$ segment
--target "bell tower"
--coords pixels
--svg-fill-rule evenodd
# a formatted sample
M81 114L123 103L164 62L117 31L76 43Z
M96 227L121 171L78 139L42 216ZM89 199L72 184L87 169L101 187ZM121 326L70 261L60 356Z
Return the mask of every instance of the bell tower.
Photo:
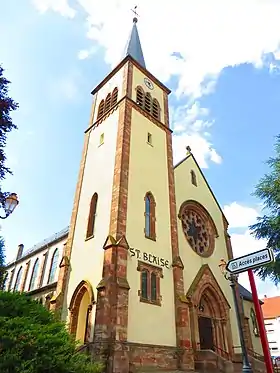
M147 70L137 28L137 18L134 16L132 29L122 62L92 91L93 99L91 117L85 133L85 141L71 219L69 235L64 257L60 265L56 308L61 308L64 318L68 320L70 331L83 343L90 343L97 354L108 354L108 370L116 372L128 372L130 365L137 365L144 350L144 359L159 346L153 362L160 367L166 357L170 358L175 369L192 368L193 362L185 353L190 346L190 333L188 319L188 308L184 298L183 266L178 253L177 219L174 179L171 131L169 127L168 102L169 89L165 86ZM174 359L177 349L185 349L178 358Z

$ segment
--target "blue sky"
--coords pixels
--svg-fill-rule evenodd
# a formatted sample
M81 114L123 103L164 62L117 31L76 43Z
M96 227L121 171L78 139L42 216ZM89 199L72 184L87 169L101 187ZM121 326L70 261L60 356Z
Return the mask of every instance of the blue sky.
M174 130L174 156L176 161L184 156L186 145L190 145L230 222L234 253L238 255L264 247L264 243L255 241L248 233L248 225L253 223L260 211L260 202L251 196L254 186L267 170L264 161L273 154L274 137L279 133L280 111L280 77L278 68L280 33L277 17L280 7L274 0L267 0L265 4L257 0L245 5L242 1L214 0L210 8L206 0L188 1L177 0L166 6L157 0L152 3L142 0L139 4L139 32L148 69L172 89L170 100L172 125ZM2 233L6 239L7 259L12 259L20 242L27 248L65 227L69 222L83 142L83 133L89 118L92 89L119 61L131 27L131 8L135 5L129 0L111 0L103 4L90 0L60 1L45 0L23 1L10 0L2 5L0 31L2 36L0 61L3 65L6 77L12 81L10 93L21 106L12 118L20 129L10 135L7 149L8 161L15 175L6 179L5 189L19 193L20 205L12 216L2 223ZM277 294L276 288L257 282L261 293ZM243 276L242 282L247 286L249 281Z

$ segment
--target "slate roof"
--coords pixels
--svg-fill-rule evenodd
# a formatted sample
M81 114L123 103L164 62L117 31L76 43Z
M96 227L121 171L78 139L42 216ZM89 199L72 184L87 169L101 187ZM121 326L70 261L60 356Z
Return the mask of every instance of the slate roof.
M128 56L128 55L132 57L135 60L143 67L146 69L146 66L142 49L136 23L137 23L137 18L133 18L133 25L132 29L127 45L125 49L125 53L124 57Z
M253 298L251 292L249 291L244 287L240 284L238 284L239 290L239 292L242 298L249 301L253 302ZM260 303L263 304L263 303L260 299Z

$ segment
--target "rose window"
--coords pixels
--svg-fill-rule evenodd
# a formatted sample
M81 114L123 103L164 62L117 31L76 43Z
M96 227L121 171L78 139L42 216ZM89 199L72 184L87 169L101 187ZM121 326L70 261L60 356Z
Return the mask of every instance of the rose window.
M212 254L214 247L214 239L212 229L206 214L202 213L201 214L195 209L190 208L189 209L187 205L183 210L180 217L182 224L182 228L188 242L192 248L198 255L205 256L209 256Z

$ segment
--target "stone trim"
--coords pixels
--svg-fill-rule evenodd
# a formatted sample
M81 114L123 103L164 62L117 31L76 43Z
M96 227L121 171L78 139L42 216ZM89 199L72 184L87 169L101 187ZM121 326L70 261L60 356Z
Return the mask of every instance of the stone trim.
M189 309L187 305L184 301L185 297L183 267L182 261L177 259L180 257L179 252L177 217L177 213L175 191L175 186L173 162L172 141L171 132L168 127L163 126L166 130L167 161L168 173L169 195L170 221L170 232L171 234L170 241L172 253L174 296L174 309L176 333L176 343L177 347L181 352L176 359L176 369L189 369L194 367L193 357L191 360L186 351L191 348L191 338ZM165 120L167 120L168 108L165 106Z
M233 351L233 343L231 331L229 311L230 311L230 306L226 298L221 289L208 265L203 265L197 275L190 287L187 293L187 297L191 316L192 340L192 344L195 351L200 349L199 332L198 320L199 316L210 317L212 321L213 329L214 343L217 348L217 352L222 351L228 353L229 357L232 357ZM202 302L206 303L204 306Z
M104 256L102 278L98 286L94 334L94 343L101 343L103 349L110 350L110 359L108 369L114 372L128 372L129 366L127 353L125 352L113 349L112 344L118 344L127 340L129 285L127 281L127 270L128 244L126 238L127 209L129 167L132 103L127 97L126 97L119 102L119 115L115 159L112 194L109 234L104 244ZM132 79L132 63L127 63L124 68L123 89L127 96L131 95Z
M140 273L140 288L138 292L140 302L142 302L154 305L161 306L162 296L161 298L160 291L160 279L163 278L163 272L162 268L157 267L147 263L146 262L138 261L137 269ZM142 297L142 274L145 270L148 274L147 279L147 298ZM152 300L151 297L151 276L153 272L156 276L156 300Z
M89 309L92 310L92 304L94 304L94 296L92 288L89 282L84 280L79 283L79 284L76 288L72 296L69 307L70 315L69 330L71 334L76 335L77 328L78 322L80 305L83 297L86 292L88 292L90 300L89 308L88 309L87 314L85 340L84 342L89 341L89 339L87 339L88 334L90 334L89 326L88 324L90 319L89 316Z
M126 234L127 205L128 185L129 162L131 127L131 117L132 111L131 106L127 101L123 101L119 108L119 122L117 138L117 145L115 163L113 182L112 197L111 209L110 226L109 230L111 235L117 239L117 240Z
M164 92L163 93L163 102L164 108L163 106L164 118L164 123L168 128L169 126L169 109L168 98L168 94Z
M140 65L137 61L130 56L128 55L110 72L94 89L91 93L93 95L98 91L125 65L127 61L129 61L134 65L144 74L163 90L165 92L168 94L172 92L153 75L147 70Z
M53 282L55 283L49 284L40 288L35 289L31 291L28 291L27 294L30 295L34 295L38 294L43 293L47 290L55 290L57 286L57 282Z
M229 260L233 258L233 252L231 242L231 238L228 232L228 227L229 225L224 215L223 216L224 233L226 245L228 257Z
M131 342L127 341L121 348L127 350L128 357L129 361L129 371L132 372L140 370L163 371L176 371L178 366L178 359L182 361L182 356L184 359L184 370L193 370L193 354L192 350L188 349L184 349L184 357L182 353L183 351L176 346L170 346L147 344L143 344Z

